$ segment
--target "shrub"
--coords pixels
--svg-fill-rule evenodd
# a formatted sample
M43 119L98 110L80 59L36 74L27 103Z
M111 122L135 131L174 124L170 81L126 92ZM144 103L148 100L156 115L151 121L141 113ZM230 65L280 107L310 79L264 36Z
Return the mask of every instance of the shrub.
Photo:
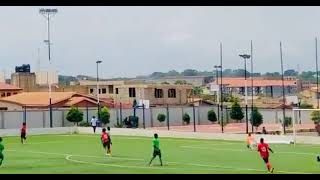
M79 126L86 127L91 127L91 124L87 122L83 122L83 121L79 123Z
M160 123L161 121L161 123L165 121L166 117L166 115L161 113L159 115L158 113L157 119Z
M76 124L82 121L83 119L83 112L82 112L76 107L71 107L71 108L68 112L66 118L69 122L74 122L72 123Z
M305 103L301 103L300 108L311 109L313 108L313 105L311 104Z
M185 124L190 124L190 117L188 113L184 113L183 116L183 122L187 123Z
M289 127L292 123L292 118L290 117L285 117L284 122L285 127Z
M99 120L104 124L108 124L110 121L110 113L108 108L107 107L103 107L100 111L100 118Z
M139 117L135 116L129 116L129 118L128 118L131 123L131 124L133 128L137 128L139 125Z
M256 129L263 123L263 117L261 113L259 112L257 107L254 107L252 112L251 113L250 121L253 126L257 128Z
M319 124L320 122L320 111L313 111L311 114L311 120L314 121L315 124Z
M230 116L232 119L240 121L241 120L244 118L244 114L240 105L238 102L239 101L234 101L231 108Z
M212 122L216 122L217 121L217 117L216 114L214 110L209 110L207 114L208 118L208 120Z

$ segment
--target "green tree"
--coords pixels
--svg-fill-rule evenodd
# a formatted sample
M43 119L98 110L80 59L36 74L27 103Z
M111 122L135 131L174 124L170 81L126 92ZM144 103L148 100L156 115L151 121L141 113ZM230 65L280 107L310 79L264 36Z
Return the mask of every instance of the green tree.
M256 126L256 131L257 129L263 122L263 117L261 113L259 112L257 107L254 107L252 113L251 111L250 122L255 128Z
M199 95L203 94L203 88L199 86L196 86L192 88L192 94L195 95Z
M166 120L166 115L161 113L159 115L158 113L157 120L162 123L163 122Z
M311 114L311 118L314 122L316 131L317 131L319 136L320 136L320 111L313 111Z
M190 124L190 117L188 113L184 113L183 116L183 122L187 124L187 125Z
M311 120L314 121L314 124L320 124L320 111L312 111L311 116Z
M82 112L76 107L72 106L68 112L66 118L69 122L71 122L75 124L77 124L83 120L83 112Z
M177 80L177 82L176 80L174 84L177 85L186 85L187 83L187 81L185 80Z
M108 108L107 107L103 107L100 111L100 121L104 124L108 124L110 121L110 113Z
M289 127L292 123L292 118L290 117L285 117L284 123L285 127Z
M239 101L234 101L236 102L233 102L231 109L230 116L232 119L237 120L239 121L243 119L244 115L244 114L240 105L238 102Z
M181 74L184 76L197 76L198 75L198 71L193 69L188 69L184 70Z
M212 122L216 122L217 121L217 117L216 114L214 110L209 110L207 114L208 118L208 120Z

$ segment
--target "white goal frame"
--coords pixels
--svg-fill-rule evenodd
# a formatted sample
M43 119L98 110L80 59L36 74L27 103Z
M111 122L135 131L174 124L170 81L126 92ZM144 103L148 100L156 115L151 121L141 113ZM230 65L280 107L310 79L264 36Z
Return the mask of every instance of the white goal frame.
M297 113L294 112L303 111L311 111L309 112L314 111L320 111L320 109L303 109L293 108L292 111L292 119L293 131L293 135L294 147L296 143L296 123L295 123L297 119Z

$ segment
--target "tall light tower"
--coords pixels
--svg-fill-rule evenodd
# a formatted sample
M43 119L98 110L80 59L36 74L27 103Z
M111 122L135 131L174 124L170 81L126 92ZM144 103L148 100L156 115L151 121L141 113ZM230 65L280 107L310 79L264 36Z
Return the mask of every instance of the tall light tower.
M245 54L241 55L238 55L244 59L245 67L245 96L246 112L246 132L248 135L248 108L247 93L247 76L246 63L247 65L246 60L250 58L252 56Z
M97 91L96 89L97 95L97 102L98 114L97 116L99 121L100 119L100 101L99 96L100 92L99 85L99 64L103 62L101 60L97 60L99 61L96 61L97 67L96 65L97 79L96 77L97 83Z
M49 72L51 69L51 52L50 45L51 47L50 34L50 18L54 16L58 11L57 9L49 9L41 8L39 11L39 13L45 17L47 21L47 33L48 37L45 41L44 39L44 43L46 43L48 47L48 52L49 68ZM50 118L50 125L51 129L53 127L52 118L52 107L51 90L51 78L49 78L48 87L49 85L49 100Z

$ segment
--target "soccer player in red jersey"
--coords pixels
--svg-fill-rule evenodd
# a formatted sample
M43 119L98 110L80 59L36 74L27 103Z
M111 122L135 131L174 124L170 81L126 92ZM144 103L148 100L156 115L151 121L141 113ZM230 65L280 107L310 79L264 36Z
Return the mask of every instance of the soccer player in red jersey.
M264 143L264 139L262 138L261 137L260 142L258 145L258 150L260 153L260 155L266 164L266 166L269 172L273 173L274 168L272 168L272 166L269 161L269 150L273 153L272 149L271 149L267 143Z
M21 143L24 144L26 140L26 133L27 127L26 129L26 125L25 121L22 125L21 130Z
M110 155L109 152L110 146L110 142L108 133L107 133L105 128L103 128L102 131L101 139L102 143L103 146L106 151L106 155Z

